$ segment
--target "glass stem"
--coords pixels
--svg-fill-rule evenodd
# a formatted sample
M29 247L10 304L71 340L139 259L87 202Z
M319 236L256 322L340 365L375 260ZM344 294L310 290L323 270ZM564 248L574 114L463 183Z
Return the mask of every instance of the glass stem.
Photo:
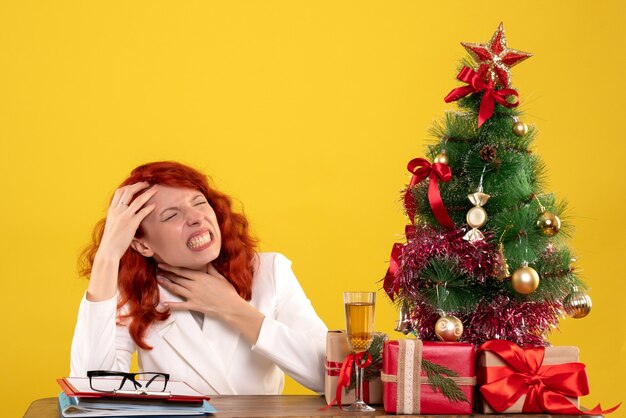
M356 364L355 365L356 382L355 389L355 403L363 402L363 369Z

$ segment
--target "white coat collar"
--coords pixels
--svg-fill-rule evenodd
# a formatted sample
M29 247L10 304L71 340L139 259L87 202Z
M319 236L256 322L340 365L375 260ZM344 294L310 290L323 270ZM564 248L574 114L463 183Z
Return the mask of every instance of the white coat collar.
M205 317L202 330L189 311L173 311L163 325L160 332L163 338L194 370L218 394L237 394L229 381L228 374L241 335L229 329L220 320ZM182 301L182 299L159 286L161 303L168 301Z

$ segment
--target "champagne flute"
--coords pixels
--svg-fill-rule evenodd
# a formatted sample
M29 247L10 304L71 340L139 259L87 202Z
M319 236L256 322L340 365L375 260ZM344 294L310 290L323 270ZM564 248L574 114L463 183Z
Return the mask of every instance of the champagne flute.
M344 292L344 302L346 318L347 334L348 340L351 348L354 353L361 353L367 350L370 346L373 339L374 329L374 320L375 292ZM356 364L354 366L356 375L355 398L355 402L346 408L347 411L368 412L376 410L368 405L362 400L363 374L363 369Z

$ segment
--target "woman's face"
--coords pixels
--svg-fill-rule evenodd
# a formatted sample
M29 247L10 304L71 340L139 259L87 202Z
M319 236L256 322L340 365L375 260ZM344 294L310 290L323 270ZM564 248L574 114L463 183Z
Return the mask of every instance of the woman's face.
M221 234L215 213L204 195L197 190L158 185L158 191L146 204L154 203L156 207L141 223L143 234L142 238L136 238L133 242L133 248L146 257L152 256L156 261L175 266L198 270L206 270L207 265L219 256L221 247Z

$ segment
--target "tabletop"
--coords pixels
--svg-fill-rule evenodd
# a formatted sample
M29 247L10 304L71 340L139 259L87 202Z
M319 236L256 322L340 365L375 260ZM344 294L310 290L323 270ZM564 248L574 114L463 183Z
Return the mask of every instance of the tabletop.
M341 410L336 406L324 410L320 409L326 405L324 397L311 395L256 395L254 396L215 396L208 402L216 408L218 412L214 414L215 418L229 418L233 417L254 418L295 417L330 417L361 416L371 418L387 416L382 405L374 405L377 411L366 413L352 413ZM23 418L61 418L58 407L58 398L45 398L36 400L32 403L24 415ZM550 414L536 414L532 415L520 414L496 414L488 415L476 414L471 416L465 415L459 417L486 417L490 418L503 417L526 418L551 418ZM451 418L455 415L439 415L431 417L444 418ZM558 418L573 417L580 417L559 415ZM592 416L579 416L588 418Z

